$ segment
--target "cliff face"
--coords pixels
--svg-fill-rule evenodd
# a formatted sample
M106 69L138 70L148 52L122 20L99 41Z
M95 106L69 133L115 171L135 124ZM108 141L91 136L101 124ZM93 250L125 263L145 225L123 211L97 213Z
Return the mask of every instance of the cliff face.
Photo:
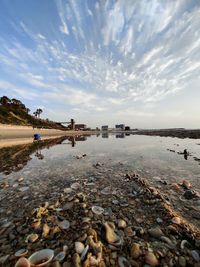
M23 109L15 105L9 104L5 105L0 105L0 123L5 124L9 124L25 126L42 127L52 129L50 128L59 129L65 129L67 128L58 123L50 121L37 118L29 114L28 113L27 109Z

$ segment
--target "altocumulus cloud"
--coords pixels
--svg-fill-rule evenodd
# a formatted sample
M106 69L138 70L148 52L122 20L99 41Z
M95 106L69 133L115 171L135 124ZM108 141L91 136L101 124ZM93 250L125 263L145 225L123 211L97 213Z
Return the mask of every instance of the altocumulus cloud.
M183 108L190 100L190 107L194 104L192 100L200 96L198 89L200 66L200 2L183 0L178 1L136 0L97 1L67 0L44 1L15 1L8 0L0 2L0 18L1 22L0 31L0 88L1 94L6 94L12 97L20 96L25 101L31 101L32 109L38 105L43 106L46 111L46 115L54 119L63 120L65 112L82 119L95 126L97 117L100 123L107 122L111 124L123 119L128 123L132 124L133 119L141 126L145 126L145 122L152 119L155 127L161 124L162 117L173 121L172 126L176 124L181 116L185 117L186 121L180 120L184 126L192 126L188 124L189 116L185 116ZM191 108L191 116L198 111ZM198 121L193 118L193 125ZM52 109L57 111L51 113Z

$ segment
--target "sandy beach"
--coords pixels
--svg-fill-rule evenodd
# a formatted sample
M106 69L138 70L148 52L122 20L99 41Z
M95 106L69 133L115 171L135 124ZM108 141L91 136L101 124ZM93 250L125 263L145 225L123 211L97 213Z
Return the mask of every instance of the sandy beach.
M79 131L65 131L54 129L42 129L34 128L34 129L30 126L22 126L12 125L0 124L0 148L3 147L21 144L25 144L30 143L33 141L33 135L38 132L41 136L43 140L45 140L50 138L54 138L60 136L64 136L90 134L94 133L95 132L87 131L83 131L85 132Z

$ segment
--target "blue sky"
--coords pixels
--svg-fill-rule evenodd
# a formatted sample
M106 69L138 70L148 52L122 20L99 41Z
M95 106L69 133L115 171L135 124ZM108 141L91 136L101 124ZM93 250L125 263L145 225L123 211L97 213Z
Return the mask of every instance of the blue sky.
M200 128L200 27L200 0L192 0L83 0L0 0L0 95L7 95L12 98L17 98L21 100L33 111L40 106L43 110L43 118L48 118L59 121L65 121L74 118L78 122L87 124L91 126L100 126L104 124L113 125L117 123L125 123L133 127L146 128L180 127L195 128Z

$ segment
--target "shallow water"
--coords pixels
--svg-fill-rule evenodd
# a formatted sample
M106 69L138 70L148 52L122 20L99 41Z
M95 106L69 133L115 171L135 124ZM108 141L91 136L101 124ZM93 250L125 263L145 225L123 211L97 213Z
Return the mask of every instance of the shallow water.
M192 188L200 192L200 166L198 161L195 161L193 157L200 158L200 140L195 139L182 139L166 137L143 136L119 134L113 135L102 134L98 136L90 136L71 138L61 138L59 142L51 144L47 147L39 145L35 147L18 146L17 153L15 150L15 158L18 168L14 168L15 163L11 169L15 170L8 174L4 165L4 172L0 172L0 183L8 183L11 191L2 188L0 192L0 198L4 199L18 191L20 187L18 181L19 177L24 177L23 189L30 197L30 187L33 192L37 191L48 190L57 180L65 182L86 176L92 176L95 171L98 176L98 172L101 168L95 169L94 166L98 161L101 166L106 166L107 170L116 166L120 167L123 173L129 171L134 171L145 177L151 184L162 190L177 210L184 213L185 199L179 200L184 192L176 192L171 189L171 183L180 183L185 179L191 182ZM187 200L187 204L194 206L199 209L199 201ZM182 154L176 152L183 152L184 148L192 155L186 160ZM12 148L5 161L12 160ZM26 156L20 154L20 148L27 151ZM1 160L3 160L2 156L2 148L0 154ZM23 156L25 160L21 163L20 161ZM171 152L166 149L175 150L175 152ZM86 157L80 157L85 153Z

